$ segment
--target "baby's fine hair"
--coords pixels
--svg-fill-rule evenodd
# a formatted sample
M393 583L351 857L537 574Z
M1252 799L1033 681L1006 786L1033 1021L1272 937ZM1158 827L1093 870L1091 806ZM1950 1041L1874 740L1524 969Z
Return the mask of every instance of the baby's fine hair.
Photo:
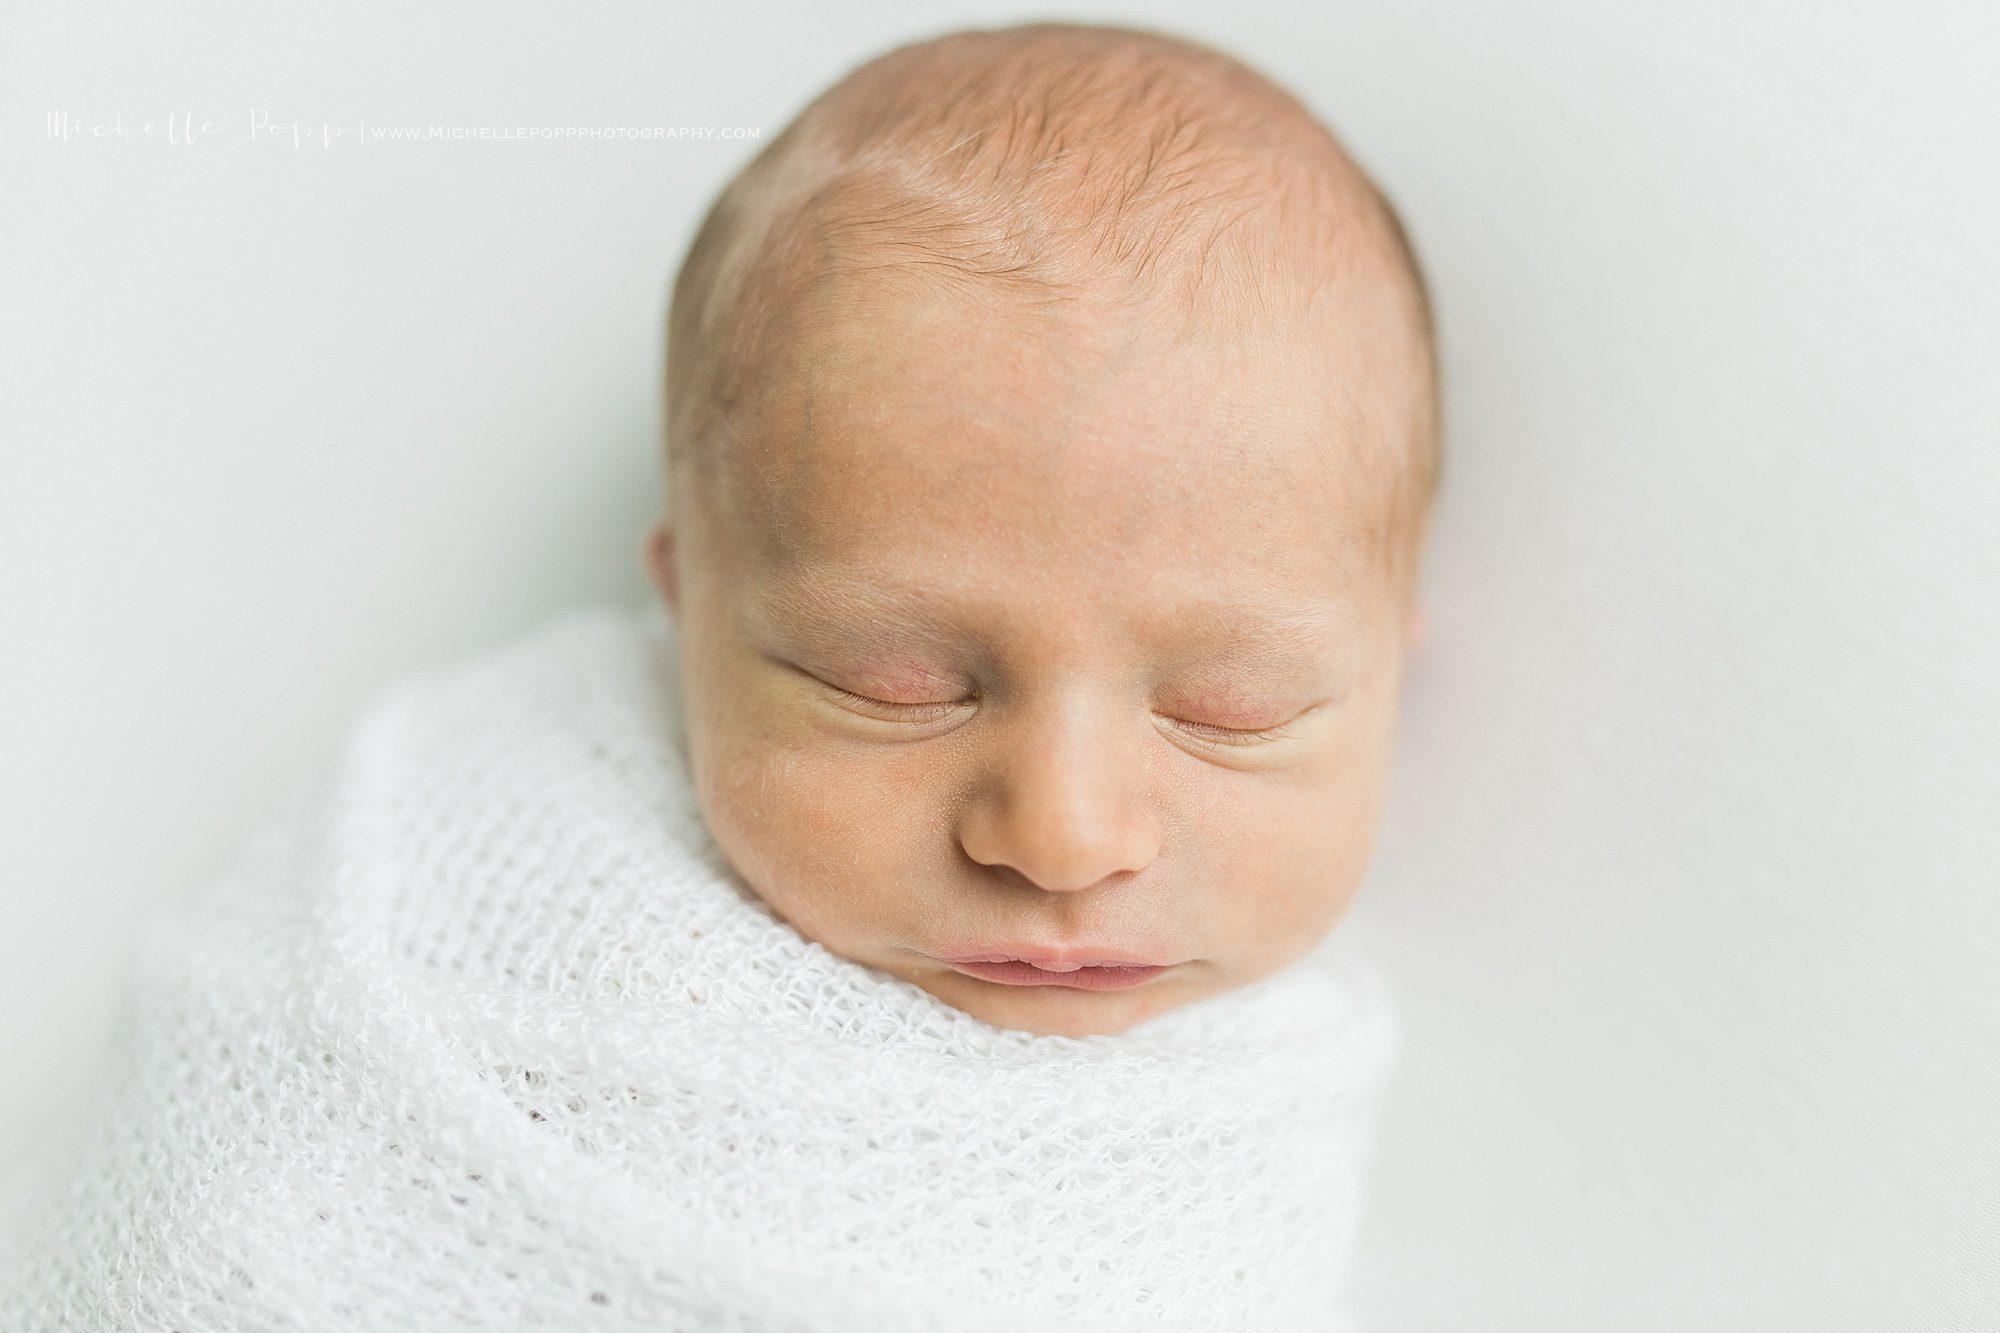
M705 485L734 420L774 348L835 280L863 273L882 290L946 286L1005 295L1030 308L1088 298L1226 332L1274 315L1273 301L1305 303L1364 263L1386 262L1401 274L1417 424L1392 489L1393 521L1413 564L1441 474L1442 446L1435 331L1428 283L1394 207L1320 121L1291 94L1236 58L1185 37L1125 26L1039 22L954 32L898 47L856 68L805 107L721 192L698 230L674 283L668 320L665 397L670 494Z

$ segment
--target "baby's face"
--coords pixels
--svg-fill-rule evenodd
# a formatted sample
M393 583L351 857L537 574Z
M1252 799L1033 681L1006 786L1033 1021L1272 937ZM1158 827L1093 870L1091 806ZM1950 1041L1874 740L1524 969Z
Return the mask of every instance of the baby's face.
M1022 312L995 298L941 296L826 317L796 333L768 394L750 414L713 507L687 502L681 531L655 533L652 568L677 620L692 776L713 837L748 885L804 935L998 1026L1074 1036L1111 1032L1277 972L1323 938L1347 907L1367 867L1389 764L1410 610L1379 552L1386 431L1405 429L1406 385L1389 382L1368 346L1386 333L1355 307L1316 327L1288 323L1247 341L1190 336L1176 346L1157 324ZM947 959L1040 954L1054 967L1112 957L1163 965L1151 973L956 967Z

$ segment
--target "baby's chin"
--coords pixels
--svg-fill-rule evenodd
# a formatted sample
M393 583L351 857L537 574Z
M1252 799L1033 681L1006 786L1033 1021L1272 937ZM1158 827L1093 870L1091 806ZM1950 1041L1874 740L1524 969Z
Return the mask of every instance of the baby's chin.
M1118 1035L1164 1013L1213 994L1215 987L1203 978L1204 964L1198 959L1168 968L1136 986L1114 990L1097 990L1059 984L1013 984L970 976L940 964L896 972L943 1002L993 1026L1044 1035L1078 1038L1096 1035Z

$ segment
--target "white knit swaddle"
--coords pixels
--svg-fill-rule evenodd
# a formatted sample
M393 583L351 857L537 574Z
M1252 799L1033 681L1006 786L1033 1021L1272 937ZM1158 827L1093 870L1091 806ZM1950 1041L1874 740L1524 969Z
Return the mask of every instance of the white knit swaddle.
M1375 1095L1393 1063L1399 1028L1379 974L1338 938L1262 983L1175 1009L1119 1035L1070 1039L997 1028L804 938L745 888L706 835L682 760L672 623L652 605L579 610L500 650L402 682L369 708L325 790L270 826L196 911L161 920L148 937L97 1104L69 1154L52 1156L8 1224L0 1261L0 1330L499 1330L880 1331L1345 1329L1345 1265L1361 1209Z

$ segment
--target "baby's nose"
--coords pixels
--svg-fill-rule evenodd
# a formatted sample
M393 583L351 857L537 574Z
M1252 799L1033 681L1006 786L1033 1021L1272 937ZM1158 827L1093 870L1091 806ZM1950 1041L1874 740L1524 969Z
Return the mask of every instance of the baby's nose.
M997 756L983 770L960 814L958 836L968 856L984 865L1009 867L1039 887L1056 893L1087 889L1119 873L1143 870L1159 853L1162 823L1138 743L1115 742L1088 727L1052 725L1018 732L1014 738L995 735Z

